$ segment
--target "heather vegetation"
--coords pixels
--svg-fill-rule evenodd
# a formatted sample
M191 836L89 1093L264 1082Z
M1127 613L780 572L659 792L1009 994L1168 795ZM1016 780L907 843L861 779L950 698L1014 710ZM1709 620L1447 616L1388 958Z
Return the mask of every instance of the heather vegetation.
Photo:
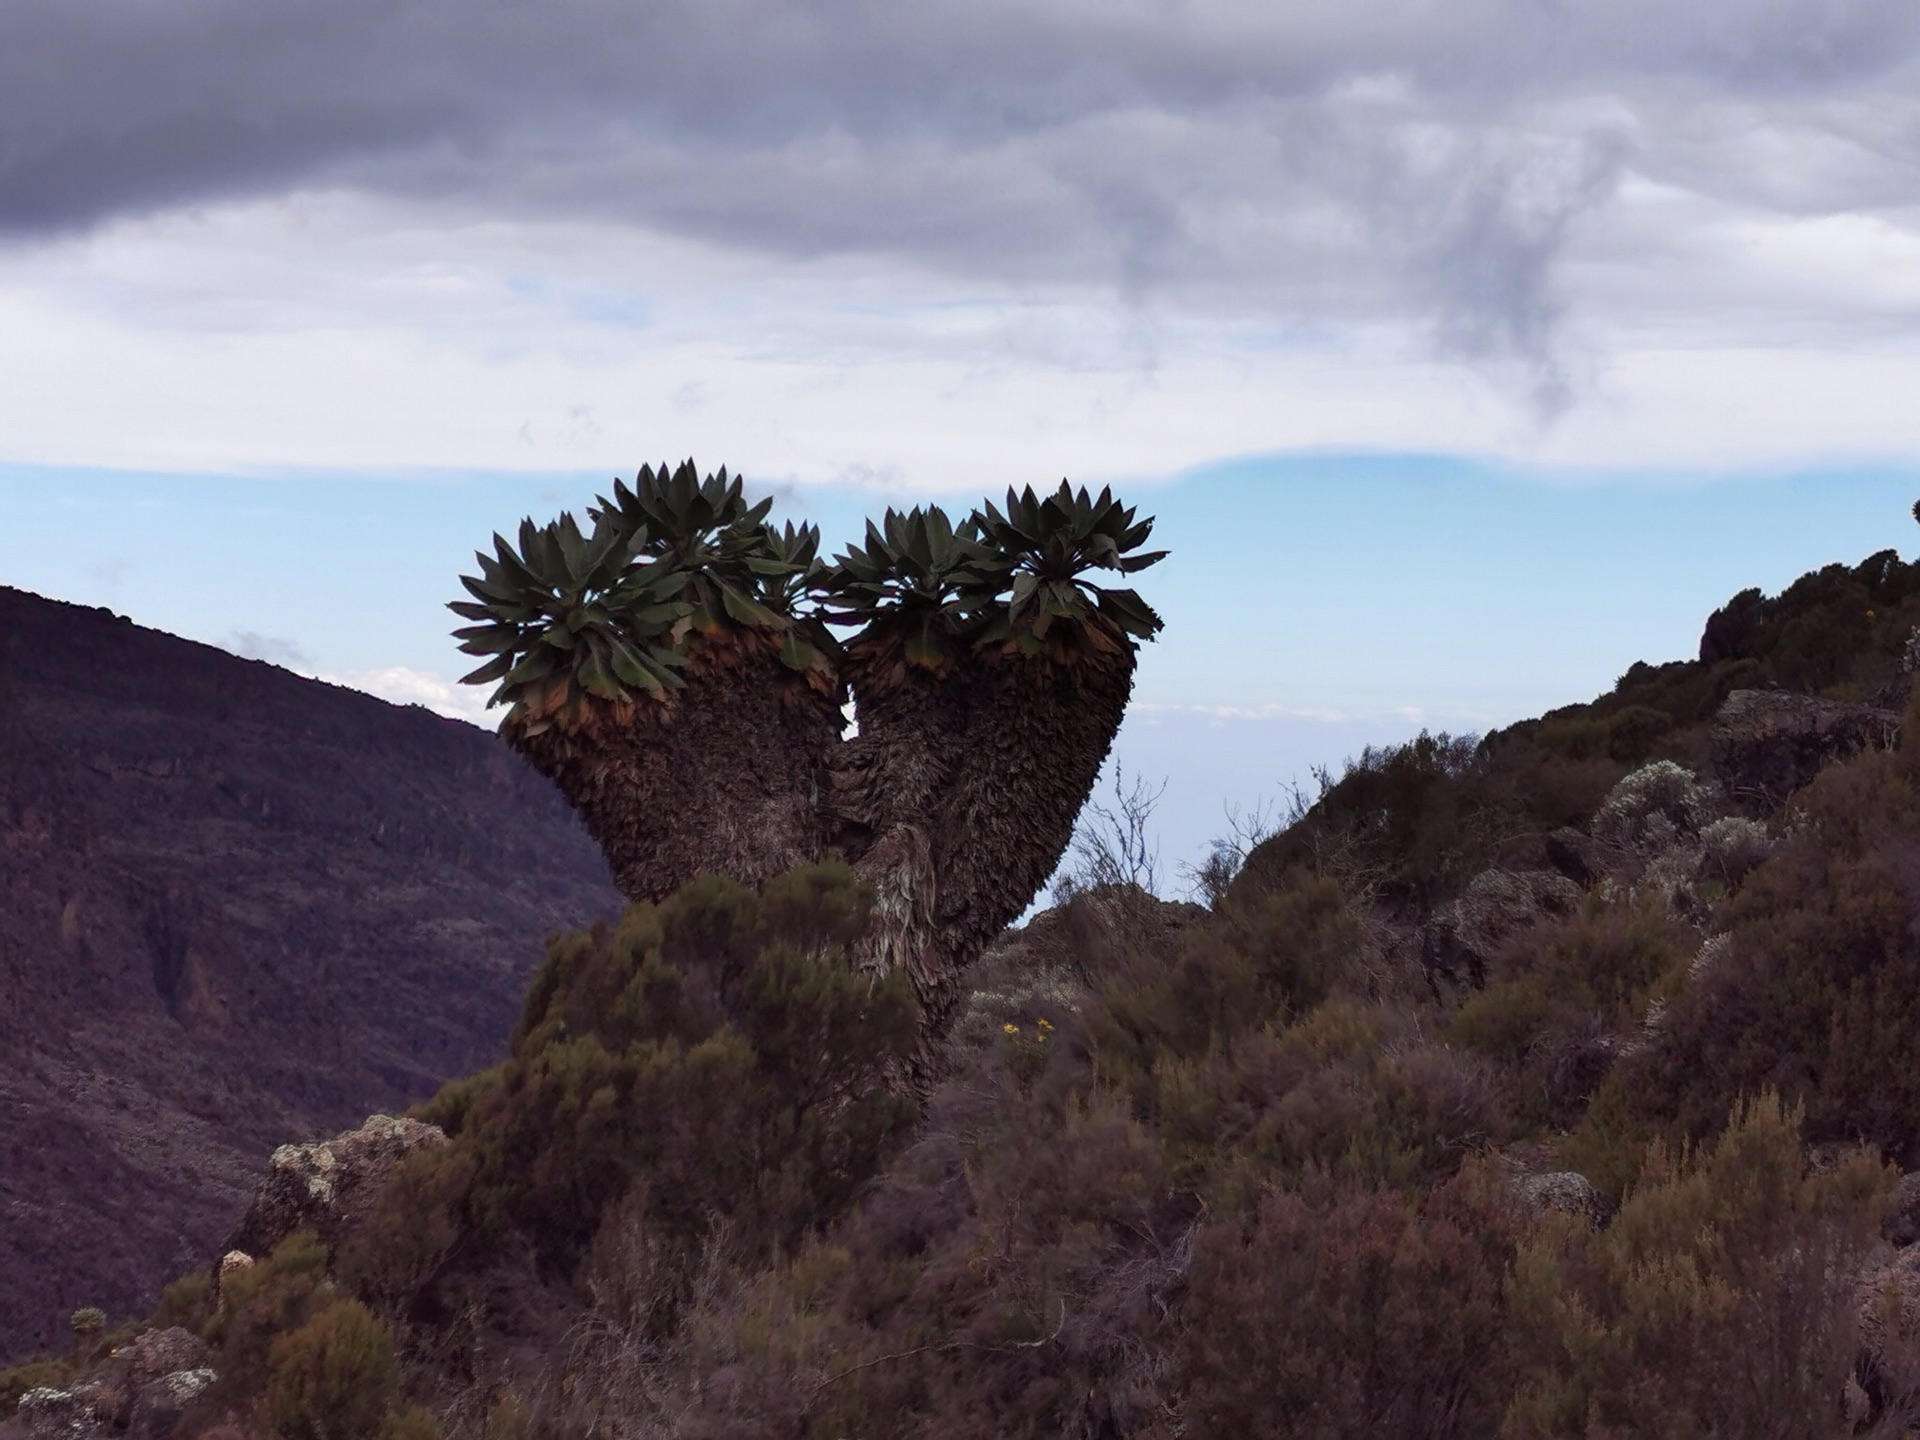
M1899 722L1913 681L1920 570L1888 554L1807 577L1775 599L1741 595L1709 622L1699 661L1630 670L1611 695L1478 740L1433 736L1357 758L1270 837L1225 841L1186 905L1128 883L1138 827L1083 846L1060 904L984 950L933 1045L911 967L865 964L881 892L859 866L827 859L756 880L703 876L586 933L554 937L502 1066L453 1084L418 1110L449 1137L400 1161L362 1220L327 1246L303 1231L217 1285L182 1283L155 1320L200 1332L220 1376L177 1433L418 1436L903 1437L1903 1437L1920 1430L1920 1249L1920 1126L1920 725Z

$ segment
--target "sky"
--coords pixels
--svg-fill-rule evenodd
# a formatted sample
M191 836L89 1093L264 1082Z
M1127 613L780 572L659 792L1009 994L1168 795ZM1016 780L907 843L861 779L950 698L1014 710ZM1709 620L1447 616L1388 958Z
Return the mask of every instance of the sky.
M1480 730L1602 691L1632 661L1690 655L1705 615L1735 591L1920 538L1904 515L1920 484L1920 10L1907 0L1721 0L1710 7L1552 0L1099 0L611 2L607 0L10 0L0 8L0 582L116 609L150 625L474 719L441 605L492 530L580 506L644 460L724 463L841 542L887 503L969 504L1010 484L1110 483L1158 521L1173 557L1139 581L1169 626L1145 652L1120 758L1166 788L1158 818L1169 876L1243 810L1361 747L1433 728Z

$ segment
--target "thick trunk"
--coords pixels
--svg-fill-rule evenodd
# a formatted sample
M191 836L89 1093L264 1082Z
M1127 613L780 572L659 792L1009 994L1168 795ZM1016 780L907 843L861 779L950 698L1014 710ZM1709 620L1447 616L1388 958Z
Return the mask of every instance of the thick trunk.
M1130 696L1135 663L1131 645L1085 658L1070 670L1043 659L993 655L979 666L962 750L963 762L945 806L949 817L934 859L944 885L937 923L941 946L965 966L1024 912L1060 862L1120 726Z
M825 842L821 813L827 757L838 743L842 720L838 696L820 693L782 664L774 646L744 636L738 644L696 652L686 671L687 685L663 703L643 699L625 706L596 706L584 724L525 735L507 726L505 737L564 792L609 860L615 883L630 899L660 901L701 873L719 873L754 887L794 866L821 859Z
M741 641L694 656L685 687L667 702L598 707L580 725L506 737L563 790L608 858L617 884L633 900L663 900L695 875L713 871L754 887L794 866L835 854L847 859L874 891L874 925L855 962L874 972L906 971L925 1014L925 1043L910 1082L921 1087L931 1078L931 1058L960 997L967 965L1028 905L1059 862L1124 714L1134 671L1133 647L1118 637L1111 651L1079 655L1072 665L996 652L964 654L940 672L875 663L855 649L846 659L858 705L859 735L842 742L839 696L822 694L781 664L772 647Z
M836 750L830 779L836 847L874 892L873 929L855 957L856 966L879 973L905 969L925 1010L932 1036L941 960L932 942L940 903L939 830L950 821L942 802L962 764L972 673L962 664L937 674L920 668L889 675L885 666L867 666L857 649L850 657L859 734Z
M859 961L876 972L905 968L924 1010L929 1046L942 1033L962 995L964 971L986 945L1023 912L1061 859L1125 711L1134 665L1131 645L1082 659L1071 670L1047 659L987 653L965 656L939 677L923 671L853 678L861 733L837 756L834 779L841 848L876 893L875 927Z

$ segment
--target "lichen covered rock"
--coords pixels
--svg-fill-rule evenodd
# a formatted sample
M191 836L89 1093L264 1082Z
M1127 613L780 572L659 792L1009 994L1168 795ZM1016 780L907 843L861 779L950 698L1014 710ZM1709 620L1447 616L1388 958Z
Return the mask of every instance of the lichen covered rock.
M1536 924L1569 915L1578 907L1582 894L1579 885L1558 872L1489 870L1476 877L1459 899L1441 908L1427 925L1422 940L1422 965L1434 987L1462 984L1477 987L1485 983L1487 965L1508 941Z
M39 1387L26 1392L20 1400L11 1424L0 1429L11 1440L93 1440L107 1433L100 1417L88 1400L73 1391L48 1387Z
M272 1154L267 1174L247 1211L222 1250L263 1257L297 1229L312 1229L330 1249L368 1213L384 1180L401 1161L418 1150L447 1143L440 1128L405 1118L374 1114L359 1128L323 1142L282 1145Z
M1527 1208L1536 1215L1558 1213L1580 1219L1596 1228L1605 1224L1610 1215L1610 1207L1605 1198L1584 1175L1570 1170L1519 1175L1514 1179L1514 1188Z

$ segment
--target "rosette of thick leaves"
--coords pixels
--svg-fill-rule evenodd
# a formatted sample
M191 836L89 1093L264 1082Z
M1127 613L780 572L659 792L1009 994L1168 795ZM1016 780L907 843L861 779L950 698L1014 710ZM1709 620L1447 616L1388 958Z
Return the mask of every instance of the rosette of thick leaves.
M794 600L817 558L819 535L812 527L787 528L784 534L765 522L772 498L748 504L740 477L730 477L725 467L702 480L692 459L670 473L666 467L641 467L632 486L616 479L611 496L601 496L589 513L594 519L621 526L635 538L636 553L668 560L688 577L686 596L694 630L710 635L735 627L781 631L791 624Z
M1100 569L1128 575L1159 562L1167 551L1138 552L1154 526L1151 518L1135 523L1135 510L1116 501L1106 487L1094 498L1084 486L1076 492L1064 480L1057 492L1041 499L1030 486L1018 495L1009 488L1004 513L990 502L975 516L979 535L991 558L975 567L962 599L983 610L1006 597L1003 609L986 623L979 638L984 642L1005 641L1026 653L1052 652L1079 643L1097 650L1114 648L1110 633L1089 621L1096 615L1123 634L1149 640L1164 623L1133 589L1111 589L1092 583L1087 574Z
M507 720L535 734L556 722L576 722L591 699L622 705L641 693L659 699L683 683L676 671L684 662L676 636L692 607L681 597L689 578L668 559L643 557L645 534L603 517L588 537L569 513L541 527L528 518L520 525L517 548L496 533L493 554L476 552L480 575L461 577L472 600L450 602L450 610L473 623L454 632L463 652L488 659L462 681L499 684L489 703L511 705Z
M781 659L790 668L806 675L812 683L834 685L831 658L838 648L819 618L810 612L810 591L826 567L819 558L820 531L815 526L786 523L781 530L765 524L760 539L761 553L747 560L758 582L760 599L775 614L789 618L781 637Z
M825 618L832 624L863 627L853 645L898 646L904 663L938 669L954 652L954 647L980 627L967 593L982 584L981 568L992 563L991 551L980 541L975 520L971 517L957 529L942 509L932 506L900 512L888 509L880 526L868 521L865 545L851 545L819 576L815 587L823 593Z

